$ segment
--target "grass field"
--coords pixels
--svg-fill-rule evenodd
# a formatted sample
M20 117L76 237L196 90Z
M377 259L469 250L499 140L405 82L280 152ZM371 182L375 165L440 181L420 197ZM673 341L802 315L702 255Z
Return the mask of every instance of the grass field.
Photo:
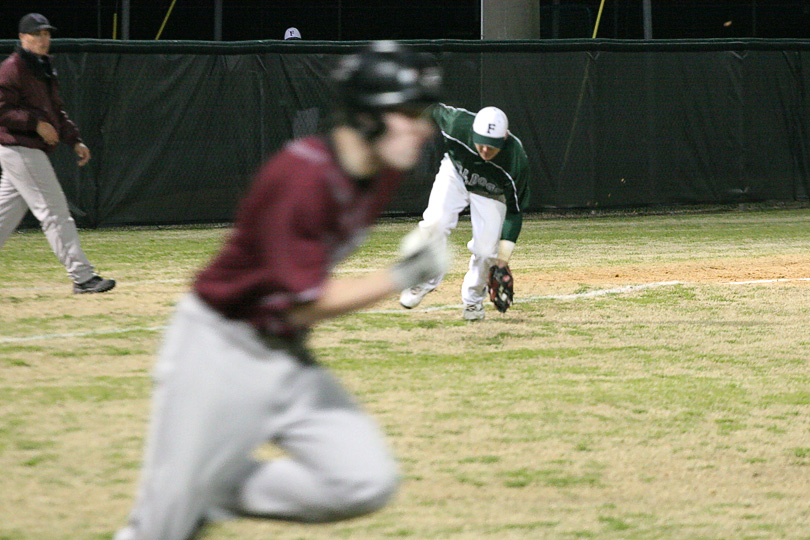
M810 208L672 215L557 218L537 216L527 221L513 260L518 303L504 316L487 306L487 320L473 324L461 321L459 290L466 263L470 221L462 221L452 239L456 262L443 285L412 312L401 311L394 297L369 310L325 323L313 332L312 347L381 423L400 462L404 480L396 501L377 514L347 522L316 526L254 521L229 522L210 530L210 539L334 540L693 539L810 539ZM106 295L72 295L69 283L39 230L14 235L0 255L0 540L102 540L122 524L133 500L149 409L150 371L166 320L193 274L215 250L228 230L221 227L82 231L83 246L102 274L119 279L119 288ZM390 263L399 239L415 222L393 221L382 223L365 247L338 269L351 276Z

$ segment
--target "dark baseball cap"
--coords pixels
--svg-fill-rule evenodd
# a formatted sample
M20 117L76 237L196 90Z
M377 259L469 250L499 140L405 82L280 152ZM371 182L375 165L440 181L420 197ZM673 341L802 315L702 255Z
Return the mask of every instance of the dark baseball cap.
M50 24L46 17L37 13L29 13L20 19L19 24L19 33L32 34L41 30L56 30L56 28Z

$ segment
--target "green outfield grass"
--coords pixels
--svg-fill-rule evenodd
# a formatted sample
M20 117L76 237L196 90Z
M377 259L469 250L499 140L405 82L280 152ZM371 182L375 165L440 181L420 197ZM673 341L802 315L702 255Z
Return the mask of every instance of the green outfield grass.
M466 264L469 221L463 219L450 245L457 256L444 284L415 311L400 310L395 297L365 311L324 323L313 332L311 343L319 358L343 380L384 428L400 462L403 480L398 498L380 513L343 523L316 526L254 521L229 522L212 529L206 539L375 540L659 539L664 540L810 539L810 208L793 209L646 216L556 217L538 215L526 220L513 262L518 302L503 316L487 305L487 320L473 324L461 321L459 290ZM0 530L0 540L107 540L126 517L135 492L149 410L150 371L165 323L194 273L216 250L228 228L182 228L81 231L82 244L101 273L119 279L119 288L105 295L75 295L40 231L17 233L0 252ZM384 221L363 248L337 270L352 277L390 263L413 219Z

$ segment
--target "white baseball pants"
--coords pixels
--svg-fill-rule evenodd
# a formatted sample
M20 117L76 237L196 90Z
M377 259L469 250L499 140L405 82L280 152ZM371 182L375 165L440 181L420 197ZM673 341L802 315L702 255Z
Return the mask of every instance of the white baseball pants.
M80 246L78 234L74 221L70 215L66 199L47 154L41 150L18 146L0 146L0 165L2 172L0 179L0 248L5 243L24 217L28 207L38 220L53 251L59 260L65 267L69 276L74 282L81 283L94 277L94 270Z
M378 510L392 497L398 481L396 465L384 443L380 430L324 367L300 362L287 349L270 347L250 324L223 318L191 293L181 301L167 333L155 371L156 384L151 424L138 498L127 527L119 531L115 540L188 540L202 521L242 515L305 522L335 521ZM285 450L287 457L260 462L251 456L255 449L268 441Z
M472 254L469 263L469 267L462 284L461 293L463 304L481 304L485 299L489 269L497 255L498 244L506 214L506 205L502 201L469 192L449 156L445 154L435 178L427 206L419 226L424 228L437 226L446 238L457 225L459 214L468 206L470 207L472 238L467 245ZM435 289L445 276L441 275L424 285L429 291Z

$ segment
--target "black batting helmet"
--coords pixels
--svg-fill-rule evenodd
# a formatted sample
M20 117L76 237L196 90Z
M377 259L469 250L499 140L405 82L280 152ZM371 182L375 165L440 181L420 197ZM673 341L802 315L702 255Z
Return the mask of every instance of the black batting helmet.
M393 41L375 41L354 54L343 57L333 75L341 104L350 117L356 113L369 113L377 114L381 111L411 106L426 106L439 100L442 79L440 69L424 55L419 55L408 47ZM372 137L380 134L375 132L366 134Z

